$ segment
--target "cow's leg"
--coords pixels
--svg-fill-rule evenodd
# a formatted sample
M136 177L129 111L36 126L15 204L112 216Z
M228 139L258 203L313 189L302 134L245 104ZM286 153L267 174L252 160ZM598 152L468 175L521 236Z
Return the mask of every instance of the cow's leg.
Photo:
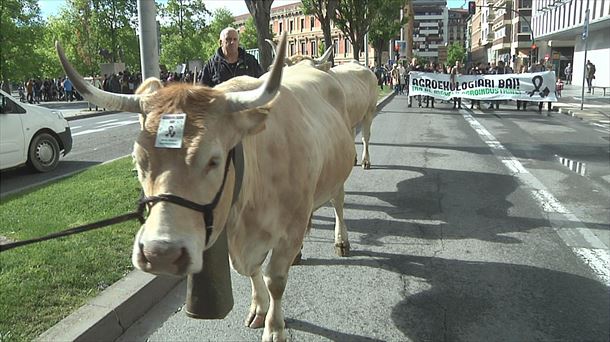
M264 327L265 318L269 308L269 296L260 268L259 268L255 274L251 276L252 293L251 304L248 316L246 317L245 324L248 327L254 329Z
M354 157L354 166L356 166L358 161L357 156L357 151ZM353 128L352 130L352 134L355 139L356 133L356 128Z
M371 127L373 118L373 113L369 113L363 118L362 125L362 140L363 144L362 165L363 169L370 169L371 164L369 154L369 143L371 131Z
M333 205L335 212L335 250L337 255L344 257L349 255L350 247L347 230L344 220L343 216L344 202L344 187L345 186L341 185L340 189L334 197L332 198L331 202Z
M294 241L282 241L273 251L264 277L270 296L270 304L268 313L266 317L264 331L262 341L286 341L285 325L282 307L282 297L286 286L289 267L299 251L303 241L302 234Z

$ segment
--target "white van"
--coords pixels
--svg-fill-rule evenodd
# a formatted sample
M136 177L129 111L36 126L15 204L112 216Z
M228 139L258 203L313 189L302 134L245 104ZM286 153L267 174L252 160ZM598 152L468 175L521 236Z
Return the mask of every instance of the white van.
M72 136L68 122L59 111L53 110L38 106L17 102L19 101L0 89L0 170L16 167L26 164L39 172L47 172L55 169L59 161L60 153L64 156L72 150Z

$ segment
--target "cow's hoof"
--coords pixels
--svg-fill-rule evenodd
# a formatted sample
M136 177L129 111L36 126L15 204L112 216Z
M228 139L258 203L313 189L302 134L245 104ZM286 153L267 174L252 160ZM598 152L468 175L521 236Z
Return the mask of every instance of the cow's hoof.
M350 250L350 246L349 242L345 242L347 243L336 243L335 246L335 251L337 255L341 257L345 257L349 256Z
M292 263L292 265L300 265L302 260L302 254L300 251L294 259Z
M265 321L265 314L256 314L250 313L246 319L245 322L245 326L250 328L252 329L256 329L264 327Z
M363 169L368 169L366 170L370 169L371 165L369 161L363 161L362 164Z

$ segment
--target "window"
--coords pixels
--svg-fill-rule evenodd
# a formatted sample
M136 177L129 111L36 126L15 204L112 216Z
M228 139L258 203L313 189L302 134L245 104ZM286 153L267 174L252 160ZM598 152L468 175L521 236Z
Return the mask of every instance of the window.
M351 50L349 41L346 37L344 40L345 47L344 56L346 56L350 51Z
M279 22L279 33L280 35L283 31L283 23L281 22Z
M295 55L295 45L294 43L290 43L289 54L291 56Z
M310 42L311 46L310 45L311 49L311 55L317 55L318 53L316 47L316 41L312 41Z
M289 32L293 32L294 28L294 22L295 21L291 20L289 22Z
M334 39L333 42L333 54L336 55L337 55L338 51L338 39Z
M300 31L302 32L304 30L305 26L305 20L306 19L302 18L300 20Z
M302 55L306 55L307 54L306 49L306 44L303 40L303 42L301 42L301 53Z
M310 30L314 30L313 29L315 25L315 18L314 16L310 16Z
M521 0L520 3L520 8L531 8L532 6L532 0Z

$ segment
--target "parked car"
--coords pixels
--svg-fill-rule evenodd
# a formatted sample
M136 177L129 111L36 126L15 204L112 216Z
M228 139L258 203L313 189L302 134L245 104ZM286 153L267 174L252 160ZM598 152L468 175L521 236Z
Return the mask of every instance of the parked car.
M60 158L60 153L64 156L72 150L72 136L68 122L59 111L25 103L21 103L15 98L0 89L0 170L16 167L26 164L38 172L47 172L56 168Z

